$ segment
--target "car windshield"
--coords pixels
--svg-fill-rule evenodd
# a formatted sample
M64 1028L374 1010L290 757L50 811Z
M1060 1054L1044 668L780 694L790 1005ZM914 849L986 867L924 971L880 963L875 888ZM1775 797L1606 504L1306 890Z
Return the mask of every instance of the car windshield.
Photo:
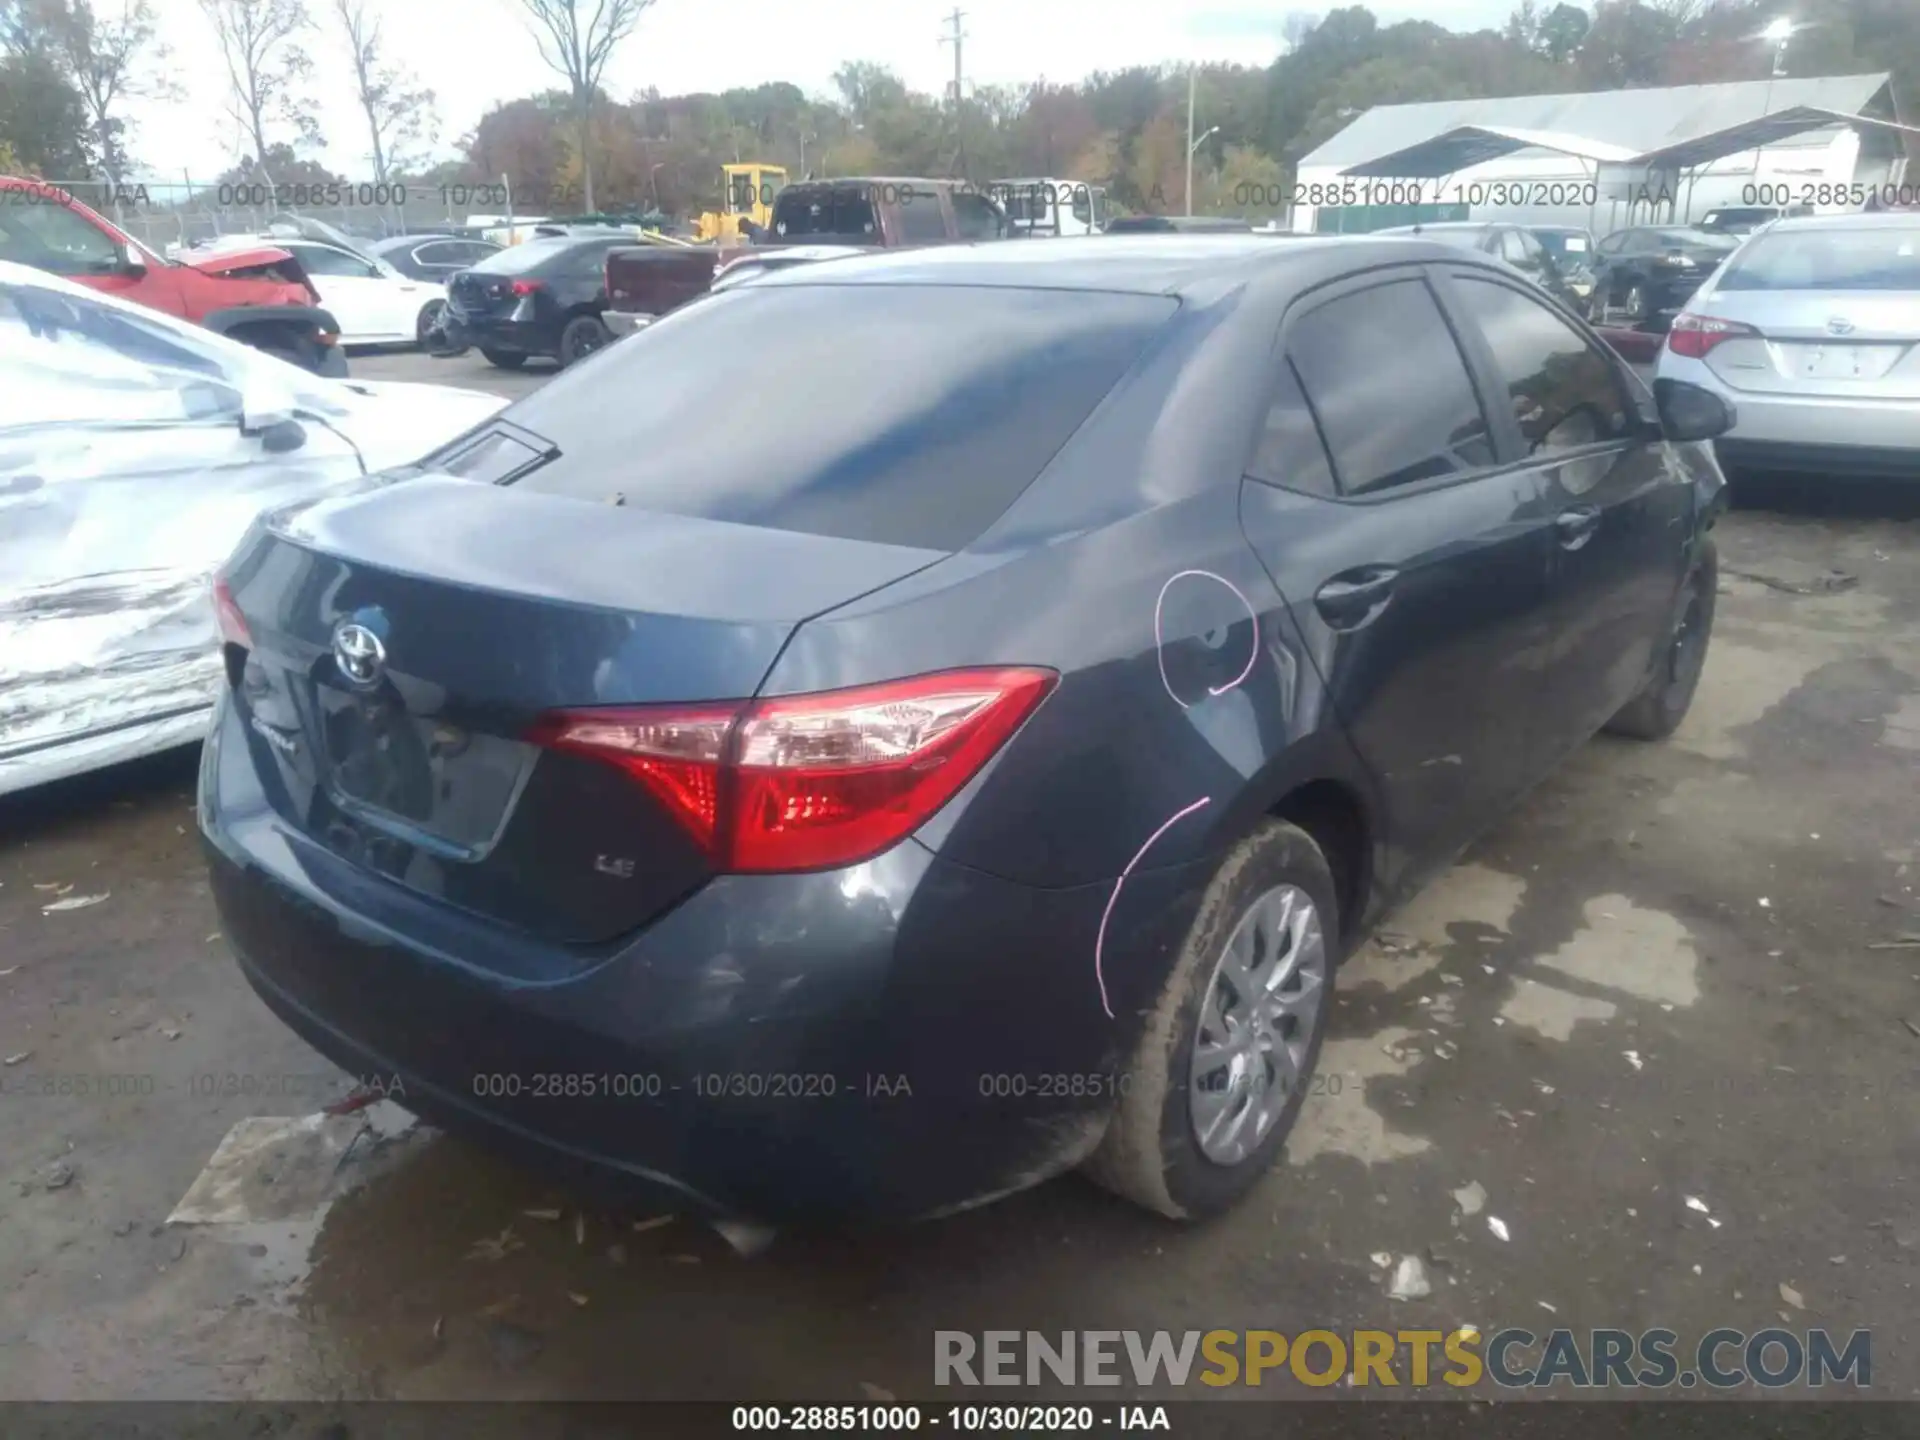
M737 286L680 309L518 402L502 419L557 446L559 456L513 483L523 488L602 502L616 488L632 508L881 543L953 551L975 540L1035 480L1178 308L1166 296L993 288L805 283L806 267L790 280Z
M1698 248L1723 251L1730 251L1738 246L1739 241L1726 235L1697 228L1672 228L1650 232L1655 245L1676 249Z
M1721 291L1814 290L1831 291L1920 291L1920 220L1909 226L1855 229L1776 231L1757 237L1717 282Z

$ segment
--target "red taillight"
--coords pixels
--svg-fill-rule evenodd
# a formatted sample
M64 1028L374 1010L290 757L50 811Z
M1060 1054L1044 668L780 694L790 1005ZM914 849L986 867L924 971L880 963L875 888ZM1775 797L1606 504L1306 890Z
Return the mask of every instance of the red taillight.
M1750 325L1687 312L1681 314L1673 321L1666 343L1673 354L1688 358L1702 359L1721 343L1737 338L1760 338L1761 332Z
M214 579L213 594L217 626L224 643L251 649L253 644L244 616L238 606L226 577L222 575Z
M517 296L525 296L533 294L545 288L542 281L523 279L516 279L511 282L509 289L511 294Z
M562 712L542 718L527 738L548 748L588 755L620 768L647 787L707 850L720 870L769 872L834 868L871 858L913 832L977 774L1055 685L1055 672L1027 667L948 672L853 689L723 706L650 707Z

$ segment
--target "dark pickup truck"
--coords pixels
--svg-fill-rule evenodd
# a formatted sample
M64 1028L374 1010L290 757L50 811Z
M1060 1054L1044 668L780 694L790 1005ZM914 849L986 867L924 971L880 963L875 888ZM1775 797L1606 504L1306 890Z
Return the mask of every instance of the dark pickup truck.
M608 309L602 318L615 336L631 333L710 289L719 273L734 261L798 247L904 248L1004 238L1009 230L1003 208L962 181L924 178L856 177L794 183L774 198L770 225L753 233L751 245L726 247L708 246L638 245L609 251L606 262Z

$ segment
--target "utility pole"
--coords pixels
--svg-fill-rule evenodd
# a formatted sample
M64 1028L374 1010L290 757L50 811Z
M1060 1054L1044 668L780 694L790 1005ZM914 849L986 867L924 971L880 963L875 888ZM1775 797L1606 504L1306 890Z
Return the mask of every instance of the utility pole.
M966 174L962 109L963 87L963 42L965 35L961 27L965 13L957 7L945 18L952 32L941 36L940 43L953 45L954 77L952 83L953 110L958 168L962 174Z
M1194 214L1192 196L1193 156L1196 146L1194 135L1197 64L1189 63L1189 95L1186 144L1185 187L1183 200L1186 215Z

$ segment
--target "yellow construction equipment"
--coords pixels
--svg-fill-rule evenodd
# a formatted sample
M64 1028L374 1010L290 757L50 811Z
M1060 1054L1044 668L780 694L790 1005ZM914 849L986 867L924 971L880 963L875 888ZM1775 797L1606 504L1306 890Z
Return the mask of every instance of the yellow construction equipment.
M786 168L761 162L722 164L723 208L718 212L706 211L697 218L696 233L701 241L738 242L744 238L740 222L749 220L755 227L764 228L770 225L774 199L787 182Z

